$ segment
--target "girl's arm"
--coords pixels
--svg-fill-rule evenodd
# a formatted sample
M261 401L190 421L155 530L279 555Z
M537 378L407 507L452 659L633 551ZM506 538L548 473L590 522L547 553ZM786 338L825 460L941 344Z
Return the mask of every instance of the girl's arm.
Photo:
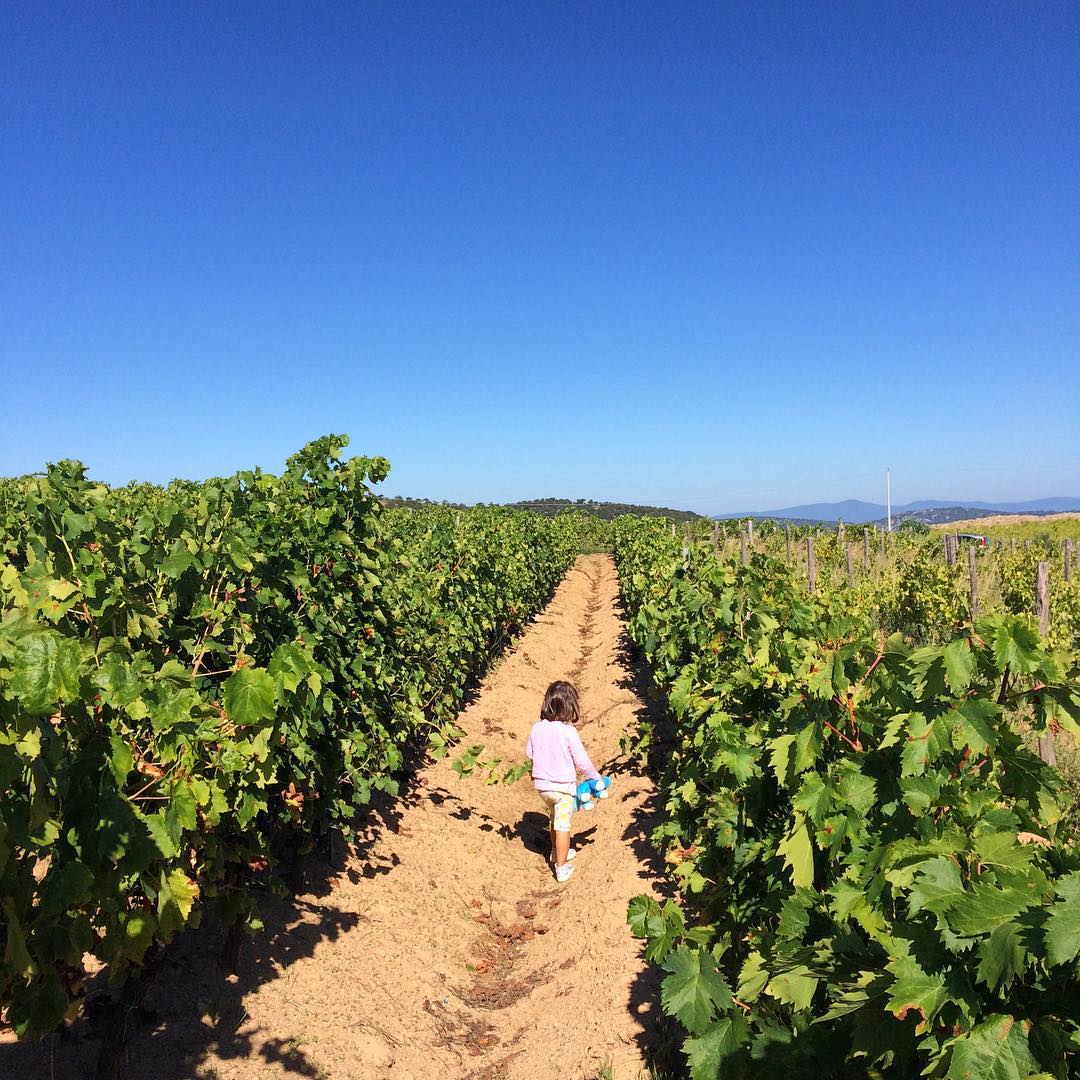
M600 774L591 761L584 747L579 734L576 729L570 728L569 748L572 760L576 768L591 780L596 780L601 778Z

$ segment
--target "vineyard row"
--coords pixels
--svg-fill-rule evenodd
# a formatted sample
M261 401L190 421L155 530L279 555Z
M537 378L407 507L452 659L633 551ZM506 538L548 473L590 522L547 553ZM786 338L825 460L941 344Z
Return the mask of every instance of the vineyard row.
M663 966L662 1005L685 1030L684 1049L695 1080L806 1076L971 1078L1071 1077L1080 1062L1080 860L1059 773L1032 751L1036 735L1080 733L1080 671L1072 622L1055 642L1042 638L1032 615L1011 612L1006 588L998 609L973 619L936 543L898 541L895 563L878 574L852 578L836 538L821 536L824 557L814 593L775 535L743 559L712 551L707 538L678 539L661 523L623 519L615 525L615 551L632 634L667 700L671 732L644 727L638 745L664 763L661 824L655 833L680 895L664 905L642 895L627 913L633 932L647 940L647 958ZM1030 585L1021 610L1030 611Z
M238 933L258 926L252 899L280 881L280 869L334 829L349 837L376 791L394 796L406 742L419 738L437 755L444 751L468 683L544 604L579 549L582 521L493 508L384 511L370 489L389 469L382 458L341 458L346 439L327 436L290 458L281 477L250 470L225 479L112 489L88 481L80 464L62 461L42 475L0 482L0 1009L21 1038L39 1037L79 1010L89 957L119 987L112 1031L103 1047L99 1076L116 1076L125 1011L135 1006L168 942L211 910Z

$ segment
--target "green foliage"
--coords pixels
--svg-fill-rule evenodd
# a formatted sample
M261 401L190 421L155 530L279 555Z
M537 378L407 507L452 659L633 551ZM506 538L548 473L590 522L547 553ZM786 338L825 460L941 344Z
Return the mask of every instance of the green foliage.
M520 501L512 504L512 508L540 514L549 517L557 517L566 514L577 514L608 522L627 514L659 517L675 521L703 521L700 515L692 511L641 505L616 503L583 499L574 500L551 497L542 499Z
M927 536L931 534L931 530L929 525L913 518L908 518L901 521L898 527L898 531L902 533L909 533L915 535Z
M945 564L933 548L920 546L905 553L905 557L898 559L891 580L867 600L880 604L879 620L886 629L900 631L917 640L935 643L950 640L963 624L970 610L970 598L965 594L959 574Z
M1018 728L1080 730L1080 674L1075 653L1048 651L1027 617L999 612L973 624L957 617L955 634L930 645L883 633L872 604L853 585L830 581L813 597L786 564L757 552L745 568L695 547L688 558L669 531L648 521L624 519L616 525L616 555L632 633L666 696L676 732L662 788L665 821L655 830L682 898L663 907L642 896L629 905L631 930L648 941L647 955L666 969L661 1001L686 1029L685 1050L694 1079L789 1076L1072 1076L1080 1060L1080 907L1080 855L1058 835L1060 777L1026 748Z
M216 902L229 920L248 918L253 890L272 882L276 861L336 826L348 836L375 791L395 794L405 740L426 734L435 753L460 734L451 726L468 684L547 599L579 547L574 530L528 514L500 509L383 511L369 488L388 473L383 458L341 458L347 439L331 435L293 455L280 478L255 470L198 484L135 485L115 490L88 481L79 463L61 462L40 475L0 484L0 1004L20 1037L47 1033L76 1006L85 953L92 953L118 982Z

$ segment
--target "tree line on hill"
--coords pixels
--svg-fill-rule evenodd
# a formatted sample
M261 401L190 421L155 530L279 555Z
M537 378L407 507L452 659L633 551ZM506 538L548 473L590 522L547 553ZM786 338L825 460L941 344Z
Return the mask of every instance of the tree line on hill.
M678 521L695 520L703 516L692 511L641 505L579 499L575 500L552 497L533 500L525 500L507 504L510 508L530 511L552 518L566 512L577 511L593 515L605 520L613 520L623 515L656 516ZM382 497L382 505L390 507L403 507L415 509L435 505L443 505L465 510L465 504L401 496Z

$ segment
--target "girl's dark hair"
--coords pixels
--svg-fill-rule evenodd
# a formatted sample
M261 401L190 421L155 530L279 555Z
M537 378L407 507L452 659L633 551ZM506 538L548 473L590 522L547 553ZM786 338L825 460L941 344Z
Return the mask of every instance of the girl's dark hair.
M573 685L564 681L555 681L548 687L540 713L541 719L552 721L560 721L576 725L580 718L580 712L577 691Z

